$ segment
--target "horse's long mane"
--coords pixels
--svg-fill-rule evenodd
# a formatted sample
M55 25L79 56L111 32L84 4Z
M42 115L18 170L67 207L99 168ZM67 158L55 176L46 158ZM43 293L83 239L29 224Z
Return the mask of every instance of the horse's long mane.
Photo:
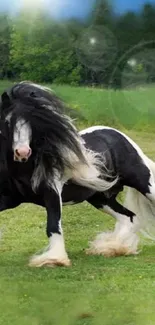
M84 118L81 113L77 112L76 110L69 107L54 93L54 91L47 87L36 84L29 81L23 81L14 85L6 90L6 92L11 100L23 100L29 97L37 98L41 100L42 99L49 101L52 109L64 114L68 115L72 118L77 118L84 119Z
M0 120L0 194L3 189L2 190L3 183L8 177L8 164L7 160L8 156L8 149L9 145L8 138L8 129L7 124L3 121Z
M59 99L54 96L54 100L51 94L50 100L46 98L33 96L22 95L17 86L17 90L12 88L12 93L8 107L2 108L5 118L10 112L11 114L9 129L10 137L12 142L14 132L17 121L22 120L29 124L32 130L32 140L31 145L33 153L37 152L37 159L43 162L44 166L56 168L63 173L64 168L73 168L73 161L82 161L85 165L86 161L85 156L82 149L83 149L80 137L70 118L63 114L61 108L63 105Z
M25 81L18 83L13 86L9 89L7 91L8 94L11 99L25 100L23 99L29 97L38 98L43 98L47 100L51 103L52 108L62 112L65 110L65 106L63 102L57 97L51 89L28 81Z

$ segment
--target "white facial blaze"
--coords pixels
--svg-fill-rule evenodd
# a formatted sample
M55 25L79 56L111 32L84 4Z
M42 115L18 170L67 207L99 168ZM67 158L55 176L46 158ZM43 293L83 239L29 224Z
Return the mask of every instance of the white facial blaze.
M13 136L13 150L19 149L17 148L20 146L29 146L30 144L31 139L32 135L32 131L30 126L29 123L22 119L21 119L17 121Z

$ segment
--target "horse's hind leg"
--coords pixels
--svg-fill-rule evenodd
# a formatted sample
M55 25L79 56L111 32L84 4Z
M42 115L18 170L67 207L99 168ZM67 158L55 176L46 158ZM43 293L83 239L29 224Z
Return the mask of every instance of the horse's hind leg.
M86 253L90 254L103 255L107 257L114 256L128 255L137 254L137 250L139 239L136 233L138 229L138 224L136 224L136 218L135 214L131 211L122 206L121 204L116 201L115 197L110 199L106 199L101 193L97 193L87 201L98 209L113 216L117 220L114 231L104 232L98 235L94 241L90 243L90 246Z
M155 163L148 159L147 164L147 166L144 161L137 164L133 162L134 169L132 168L128 170L126 169L124 172L125 176L124 183L125 184L132 189L135 189L144 196L148 199L155 204ZM132 203L131 201L131 205L132 207ZM152 168L150 167L153 166Z

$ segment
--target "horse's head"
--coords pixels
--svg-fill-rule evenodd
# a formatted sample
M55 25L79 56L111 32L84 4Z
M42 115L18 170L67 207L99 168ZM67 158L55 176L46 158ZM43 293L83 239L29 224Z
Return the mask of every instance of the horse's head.
M85 159L82 152L78 134L76 129L72 123L71 119L64 114L64 105L59 98L45 90L36 85L24 83L18 83L1 96L2 101L1 106L1 116L4 121L8 123L11 148L14 156L14 160L21 162L26 162L32 154L37 155L37 159L45 158L47 163L47 157L52 160L52 163L58 165L64 165L64 160L66 159L68 165L68 156L67 152L72 152L82 159Z
M11 95L6 92L4 92L1 97L0 111L1 115L1 124L5 124L5 130L7 124L9 143L10 141L11 149L13 150L14 160L17 161L22 162L26 162L30 156L32 152L31 147L30 149L31 135L32 135L31 128L29 124L25 119L20 116L20 112L24 111L25 107L25 104L21 101L15 98L12 98ZM4 132L4 125L0 125L3 129L3 134Z
M46 120L45 109L42 107L46 106L50 107L52 102L52 109L56 111L57 110L63 111L63 104L49 89L39 85L29 82L21 82L14 85L2 94L0 104L0 114L2 120L8 123L9 127L10 143L13 153L15 161L24 162L28 160L32 153L32 149L30 145L32 146L32 127L33 129L33 140L40 137L41 133L46 134L46 124L49 129L49 121L48 116Z
M1 115L1 120L8 124L10 149L13 151L13 155L14 161L22 162L26 162L30 157L33 151L37 151L38 147L38 143L43 142L41 139L47 138L47 134L51 133L51 124L53 116L52 111L56 111L56 106L52 107L48 99L43 97L37 97L37 93L31 92L27 93L27 86L26 89L26 94L23 93L23 83L22 86L22 90L21 95L17 86L17 91L11 92L4 92L1 97L0 111ZM32 91L34 87L33 85Z

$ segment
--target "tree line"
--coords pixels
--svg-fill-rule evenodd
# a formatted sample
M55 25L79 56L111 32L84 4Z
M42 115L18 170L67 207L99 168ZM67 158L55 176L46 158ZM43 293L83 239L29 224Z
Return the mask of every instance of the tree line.
M12 17L6 14L0 14L0 79L23 79L32 80L37 82L56 83L76 85L103 85L109 87L129 87L132 85L136 85L155 82L155 6L146 3L140 12L128 12L122 15L116 15L112 6L106 0L97 0L93 10L87 19L83 20L78 20L72 19L62 22L55 20L45 11L30 12L23 8L16 16Z

